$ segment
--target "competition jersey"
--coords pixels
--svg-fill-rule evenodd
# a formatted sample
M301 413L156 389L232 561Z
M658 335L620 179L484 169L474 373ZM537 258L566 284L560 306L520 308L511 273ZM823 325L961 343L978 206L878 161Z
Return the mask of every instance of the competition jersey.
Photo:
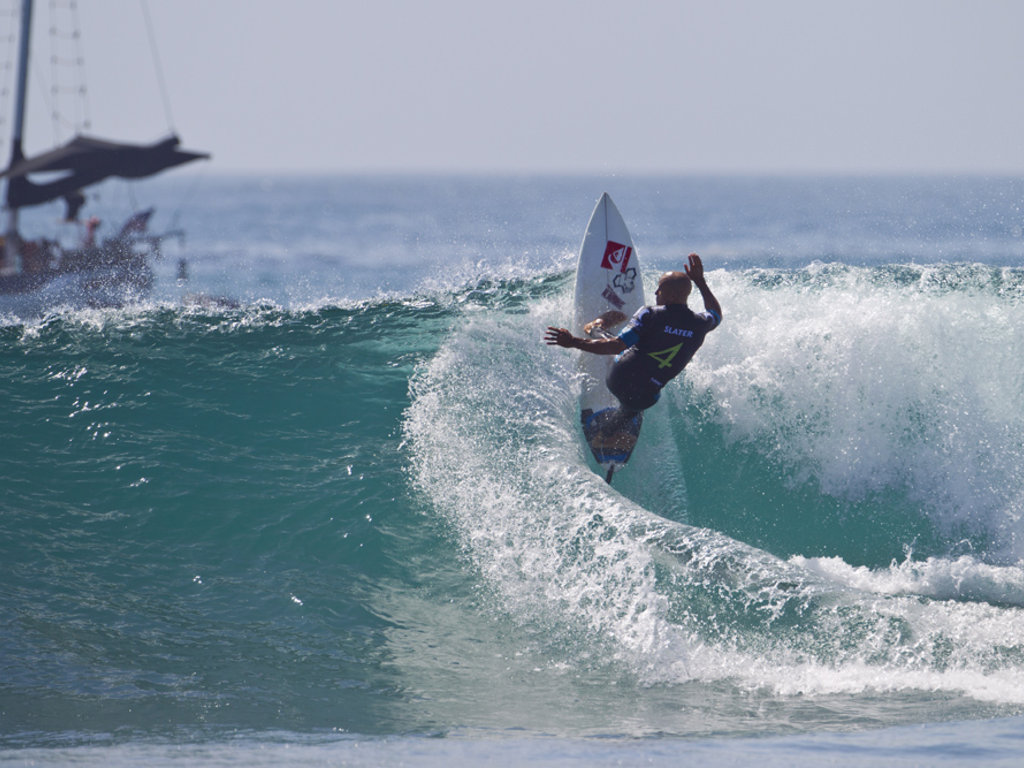
M656 401L661 388L682 371L702 344L706 335L720 324L721 319L717 314L707 311L697 314L682 304L642 307L618 336L629 348L617 358L608 382L610 389L626 406L648 407Z

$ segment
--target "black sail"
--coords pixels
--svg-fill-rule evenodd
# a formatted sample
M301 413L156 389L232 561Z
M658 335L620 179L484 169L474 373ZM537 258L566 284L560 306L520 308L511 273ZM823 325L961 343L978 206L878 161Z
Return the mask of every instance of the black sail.
M110 177L145 178L166 170L195 160L208 158L209 154L179 149L179 138L173 135L151 145L137 145L115 142L84 136L78 136L61 146L32 158L22 158L20 150L16 147L11 164L0 176L8 179L7 205L10 209L37 205L70 195L77 191ZM30 181L28 177L34 174L58 174L57 178L44 182Z

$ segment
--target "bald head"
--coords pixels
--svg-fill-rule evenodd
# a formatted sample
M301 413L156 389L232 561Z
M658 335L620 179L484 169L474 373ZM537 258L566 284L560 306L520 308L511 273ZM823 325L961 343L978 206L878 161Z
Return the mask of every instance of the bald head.
M655 296L657 303L661 305L676 304L685 304L690 293L692 284L690 279L685 272L677 271L673 271L662 274Z

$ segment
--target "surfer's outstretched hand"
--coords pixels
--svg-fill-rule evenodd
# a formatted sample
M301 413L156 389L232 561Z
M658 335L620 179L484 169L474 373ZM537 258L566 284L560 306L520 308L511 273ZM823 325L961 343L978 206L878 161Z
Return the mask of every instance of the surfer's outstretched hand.
M552 327L548 327L544 339L548 345L556 345L562 347L571 348L573 345L573 337L570 331L564 328Z

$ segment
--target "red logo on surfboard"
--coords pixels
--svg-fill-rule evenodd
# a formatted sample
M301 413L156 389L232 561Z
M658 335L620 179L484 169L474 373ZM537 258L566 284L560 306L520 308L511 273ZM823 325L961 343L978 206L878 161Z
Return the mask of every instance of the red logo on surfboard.
M602 262L602 268L612 270L618 269L621 272L625 273L632 253L632 248L628 246L612 241L608 241Z

